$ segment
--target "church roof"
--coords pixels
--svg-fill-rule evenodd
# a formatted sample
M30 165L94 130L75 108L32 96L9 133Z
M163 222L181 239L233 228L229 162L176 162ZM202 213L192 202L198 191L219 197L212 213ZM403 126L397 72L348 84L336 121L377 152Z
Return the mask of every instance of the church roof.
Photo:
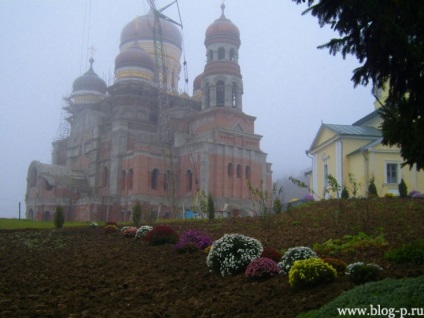
M336 134L341 135L361 136L374 137L380 137L382 132L378 129L373 127L361 126L346 125L330 124L323 124L323 126L328 128L336 133Z

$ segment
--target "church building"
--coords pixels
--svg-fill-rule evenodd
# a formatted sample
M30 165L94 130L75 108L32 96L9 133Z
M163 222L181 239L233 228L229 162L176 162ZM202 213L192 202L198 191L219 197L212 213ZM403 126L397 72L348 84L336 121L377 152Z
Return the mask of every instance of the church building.
M72 92L66 99L67 120L70 126L69 134L53 142L52 164L31 161L27 177L26 210L27 218L34 220L51 220L58 205L63 206L66 221L127 221L131 219L131 212L136 202L147 205L151 211L160 211L160 217L176 217L184 207L194 209L198 203L200 193L212 194L217 211L225 207L246 215L254 215L248 184L272 192L272 172L265 153L260 148L261 136L254 133L255 117L243 113L243 81L239 63L240 35L238 27L226 18L222 4L222 14L205 31L205 42L207 60L203 72L193 81L193 94L179 93L178 86L181 71L182 35L178 26L167 20L160 19L164 71L163 82L159 81L157 39L153 26L155 17L152 12L131 21L122 29L118 53L116 57L113 83L109 85L95 73L95 62L91 58L89 70L73 82Z

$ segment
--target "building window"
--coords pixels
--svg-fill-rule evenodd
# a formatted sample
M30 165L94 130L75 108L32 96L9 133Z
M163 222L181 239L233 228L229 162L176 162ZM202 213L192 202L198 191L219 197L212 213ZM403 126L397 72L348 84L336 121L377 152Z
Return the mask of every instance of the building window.
M30 187L35 187L36 185L37 177L38 173L36 168L34 166L31 171L30 178Z
M122 170L121 175L121 191L125 191L126 185L126 171L124 170Z
M228 177L232 177L233 175L233 165L232 163L228 163L227 174L228 172Z
M153 189L157 189L159 175L159 171L158 169L154 169L152 172L151 177L151 188Z
M217 106L224 106L225 98L225 85L223 81L221 80L217 82L216 91L216 100Z
M45 179L44 178L45 190L47 191L51 191L53 188L53 186Z
M192 172L191 170L187 170L186 172L187 184L187 191L192 191Z
M221 60L225 59L225 49L222 47L221 46L218 50L218 59Z
M399 164L397 163L386 163L386 172L385 174L386 178L385 183L389 183L398 184L399 182Z
M245 176L247 180L250 180L251 176L251 171L250 166L246 166L245 169Z
M212 61L213 59L213 54L214 56L213 51L211 48L208 52L207 57L207 61Z
M237 172L236 170L237 176L237 178L241 178L242 176L242 167L239 163L237 166Z
M127 178L127 186L128 190L132 190L133 188L133 170L131 167L128 171Z
M230 59L231 61L235 61L235 51L236 50L232 49L230 51Z
M236 83L234 82L233 81L232 90L232 107L237 107L238 103L237 96L238 92L238 88Z
M206 87L205 92L206 92L205 96L205 100L206 108L210 108L210 90L209 83L206 83Z
M103 169L102 182L103 186L108 186L109 184L109 172L107 167L104 167Z

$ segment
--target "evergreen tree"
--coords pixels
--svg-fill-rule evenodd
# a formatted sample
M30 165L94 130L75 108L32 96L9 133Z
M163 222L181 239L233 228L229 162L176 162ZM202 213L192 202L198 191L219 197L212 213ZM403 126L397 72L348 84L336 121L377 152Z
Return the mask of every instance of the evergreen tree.
M401 179L401 181L398 186L399 194L401 198L406 198L407 196L407 187L405 182L404 179Z
M208 204L208 218L211 220L215 218L215 214L214 201L212 196L209 192L207 204Z
M345 187L344 187L341 194L341 198L344 199L349 199L349 192L347 188Z
M133 222L135 227L139 228L141 224L142 210L140 203L140 202L137 201L134 206L133 211Z
M375 184L375 180L373 176L370 181L370 183L368 187L368 195L371 196L378 196L377 191L376 185Z
M64 214L63 207L60 205L59 204L56 208L54 218L54 224L56 229L58 229L62 228L65 220L64 219Z
M383 108L381 107L383 144L391 146L400 146L402 155L406 165L412 167L415 163L418 170L424 169L424 1L418 0L399 1L395 0L374 1L370 0L351 1L339 0L292 0L298 4L307 3L308 8L304 13L310 13L317 18L321 27L328 25L341 36L318 47L329 49L330 54L341 53L344 58L350 54L355 55L361 65L353 71L352 80L355 86L360 85L366 85L371 81L376 89L387 89L388 97Z

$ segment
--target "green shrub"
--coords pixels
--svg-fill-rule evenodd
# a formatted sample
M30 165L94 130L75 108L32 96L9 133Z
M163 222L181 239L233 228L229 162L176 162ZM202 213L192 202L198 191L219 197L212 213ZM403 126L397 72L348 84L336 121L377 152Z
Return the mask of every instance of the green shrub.
M56 229L58 229L62 228L65 220L64 221L64 216L63 207L59 205L56 208L54 218L54 224Z
M406 184L404 180L405 179L401 179L401 181L398 186L399 194L400 197L402 198L406 198L408 194L408 192Z
M335 270L336 268L337 273L344 273L346 269L347 265L345 262L337 258L323 258L322 260L333 267Z
M372 177L369 184L368 189L368 195L371 196L378 196L377 189L375 184L375 180L374 177Z
M273 205L273 210L275 214L277 214L281 213L281 212L283 208L283 206L281 201L277 196L274 200Z
M365 264L362 262L357 262L348 265L346 269L346 275L348 276L352 283L357 284L362 284L373 281L379 280L381 277L382 268L375 264Z
M349 195L350 197L348 189L345 187L344 187L341 193L341 198L344 199L349 199Z
M291 267L295 261L299 260L303 260L311 258L315 258L319 257L317 255L311 248L303 246L298 247L290 248L284 253L284 254L281 260L278 264L281 270L281 273L286 274L289 272Z
M337 275L336 270L332 266L325 262L321 259L317 258L310 258L308 259L295 261L291 267L289 273L289 283L291 287L299 288L306 287L312 287L320 284L334 281Z
M411 263L419 265L424 264L424 239L422 239L417 241L405 244L400 247L390 250L383 255L388 260L392 262L401 264L402 263Z
M114 224L106 224L106 227L105 225L104 230L105 234L107 234L116 233L118 230L117 226ZM110 221L109 223L111 223Z
M212 271L221 273L222 276L231 275L243 272L252 260L260 257L263 250L262 244L256 239L239 234L225 234L223 237L213 242L206 261L208 268Z
M154 245L175 244L178 240L179 239L178 235L172 227L165 225L159 225L154 227L153 228L153 229L147 232L148 233L144 236L145 240L149 242L149 245Z
M141 224L142 213L142 209L140 203L137 201L134 206L133 211L133 222L135 227L139 228Z

